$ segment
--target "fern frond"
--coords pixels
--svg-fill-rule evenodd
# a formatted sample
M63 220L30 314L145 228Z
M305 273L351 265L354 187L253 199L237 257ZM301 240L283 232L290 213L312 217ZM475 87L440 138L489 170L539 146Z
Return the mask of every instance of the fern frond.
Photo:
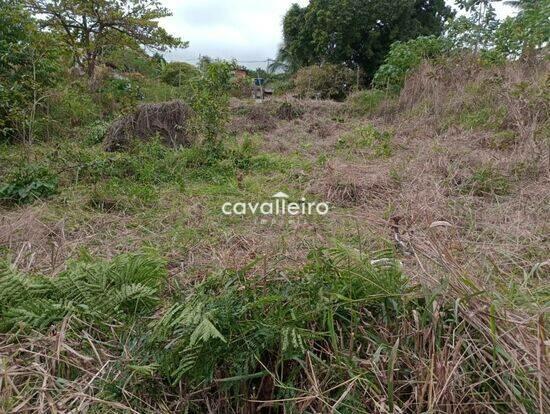
M10 329L20 322L37 329L44 328L61 320L71 311L83 318L92 321L103 321L107 318L113 319L122 316L132 316L153 310L159 302L159 289L165 274L161 261L149 257L135 254L121 256L110 263L100 261L75 263L55 278L50 278L20 274L6 264L0 264L0 324L3 329Z
M212 339L219 339L224 342L227 342L224 337L213 324L210 320L205 317L196 327L189 338L190 346L196 345L199 341L205 343Z
M125 284L118 289L113 291L111 295L106 299L113 300L112 305L116 309L120 309L130 314L137 314L149 311L155 307L158 302L157 290L139 283L133 284Z
M30 301L27 301L9 309L3 316L2 325L2 330L10 330L20 323L35 329L42 329L62 320L71 312L71 307L65 304L56 302L48 299L34 299Z
M154 288L158 288L160 283L165 277L164 262L158 259L144 255L129 254L122 255L114 259L108 271L109 279L117 286L135 284L139 284Z

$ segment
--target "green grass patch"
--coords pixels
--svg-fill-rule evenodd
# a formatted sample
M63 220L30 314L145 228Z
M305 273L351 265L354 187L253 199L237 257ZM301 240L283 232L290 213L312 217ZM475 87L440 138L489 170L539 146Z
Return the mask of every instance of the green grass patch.
M338 141L336 145L338 149L367 150L371 156L378 158L388 158L393 154L392 139L393 137L391 133L387 131L382 132L372 125L360 126L349 133L343 135Z
M505 176L492 166L485 166L479 168L471 173L467 179L461 184L461 191L477 196L503 196L509 193L510 187L510 183L507 177Z
M7 176L4 182L0 182L0 203L9 204L24 204L31 203L36 200L46 198L57 193L58 185L58 176L46 166L29 164L19 168Z
M387 99L391 99L392 96L388 94L388 92L376 89L371 89L358 92L353 94L348 97L346 103L349 111L355 115L370 115L376 113L382 103Z

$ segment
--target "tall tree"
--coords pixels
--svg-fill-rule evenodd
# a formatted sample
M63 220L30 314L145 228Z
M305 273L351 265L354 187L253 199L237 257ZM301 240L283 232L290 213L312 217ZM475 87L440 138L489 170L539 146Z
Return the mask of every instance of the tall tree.
M54 84L58 78L59 72L58 60L55 51L56 44L51 33L40 34L35 21L17 0L0 0L0 141L4 139L19 139L29 143L33 140L36 118L45 98L48 88Z
M295 4L288 11L283 20L283 33L284 41L279 54L280 60L285 60L292 69L313 64L330 63L343 63L352 68L361 68L368 78L372 77L386 55L392 43L399 40L403 41L420 36L439 35L443 30L445 21L453 15L451 9L445 5L445 0L312 0L307 7L301 7Z
M184 47L188 44L172 36L159 26L157 19L170 16L169 10L161 6L160 2L156 0L23 0L26 5L40 20L43 26L61 34L64 41L72 51L76 62L86 68L88 75L92 76L95 70L98 59L102 56L104 48L109 44L118 43L136 47L143 46L156 51L163 51L171 47Z

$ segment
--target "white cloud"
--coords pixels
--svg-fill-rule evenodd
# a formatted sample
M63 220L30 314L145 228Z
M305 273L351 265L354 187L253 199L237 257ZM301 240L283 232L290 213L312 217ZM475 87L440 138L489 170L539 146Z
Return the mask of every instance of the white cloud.
M293 2L303 6L307 5L309 0L162 0L163 4L173 12L173 16L161 20L161 24L170 33L181 37L185 40L191 42L189 48L170 52L166 57L171 60L184 60L193 61L198 59L200 55L207 55L214 58L233 59L246 62L251 61L261 61L275 57L279 46L282 40L282 18ZM500 18L510 15L512 11L508 6L497 4L497 11ZM265 63L247 63L246 65L254 68L260 66L265 67Z
M308 0L230 0L162 0L163 4L173 12L173 16L161 20L161 25L172 34L180 36L190 43L189 48L171 52L167 57L173 60L196 60L201 55L207 55L214 58L235 59L242 61L262 61L275 56L282 39L282 18L292 3L307 4ZM266 66L260 63L249 63L249 67Z

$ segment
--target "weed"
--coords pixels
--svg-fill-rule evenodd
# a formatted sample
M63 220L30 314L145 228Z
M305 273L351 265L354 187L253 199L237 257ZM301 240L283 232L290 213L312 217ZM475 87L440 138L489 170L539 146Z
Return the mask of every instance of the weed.
M340 148L365 149L369 149L374 157L386 158L392 156L393 150L391 143L392 139L392 134L387 131L382 132L380 131L372 125L368 125L357 128L351 132L341 137L336 146Z
M494 133L490 140L489 147L499 150L504 150L509 149L515 146L518 141L517 133L509 130L504 130L506 131L501 131Z
M109 125L106 121L99 120L94 122L87 126L84 132L85 142L90 145L94 145L98 144L102 142L108 129Z
M152 204L158 199L157 191L153 186L115 178L96 184L93 188L90 195L89 204L94 209L106 212L112 211L131 212Z
M485 129L497 131L501 129L506 115L505 108L501 107L495 110L493 107L481 107L477 105L473 105L456 115L455 122L470 130L479 129Z
M57 175L46 167L38 165L26 165L7 177L7 182L0 185L0 201L10 204L10 203L21 204L30 203L38 199L49 197L57 192L58 183L58 179Z
M529 178L533 179L540 175L540 166L536 163L530 161L526 161L522 160L515 162L511 169L511 174L518 180Z
M355 93L349 96L347 100L347 104L353 114L360 115L369 115L375 113L378 109L383 101L388 97L387 93L381 90L372 89Z
M461 190L476 196L482 196L493 195L499 196L506 195L509 191L510 185L508 179L492 166L484 166L474 171L465 181L461 186Z
M166 275L162 261L152 257L143 255L128 255L119 257L111 262L92 261L88 259L73 263L67 270L54 279L48 277L21 275L9 267L5 262L0 267L0 330L5 332L14 329L46 329L70 316L76 316L81 320L101 322L106 329L108 321L120 320L143 314L149 313L156 308L159 300L158 294Z
M71 353L60 352L62 362L70 357L87 360L85 367L72 363L69 371L64 363L50 367L60 386L52 389L51 394L67 394L75 383L89 384L84 392L94 392L94 398L108 405L121 400L139 412L153 412L176 403L189 412L203 412L209 405L204 399L181 399L181 392L191 396L207 387L209 396L219 398L227 407L248 407L256 411L266 398L279 408L294 411L298 402L307 400L311 411L322 412L338 404L342 412L373 412L381 403L390 401L396 407L405 407L413 401L415 406L439 410L451 407L489 407L507 412L516 411L535 412L538 392L533 376L509 353L501 331L498 306L491 305L488 317L474 315L459 301L450 301L444 296L445 284L430 292L412 284L403 274L399 263L387 249L371 256L344 245L312 250L305 266L289 275L254 274L254 262L240 270L228 270L209 276L190 290L176 292L170 304L158 309L166 273L162 262L147 255L124 255L108 263L84 258L54 279L19 274L4 264L0 271L0 330L22 333L34 329L45 333L54 325L63 332L63 343ZM451 358L454 368L445 381L425 377L434 366L441 366ZM36 352L37 341L27 344L21 337L16 345L16 355ZM15 380L36 382L35 367L28 364ZM413 391L421 379L429 382L437 399ZM21 398L35 398L22 386L20 395L2 404L17 404ZM100 355L118 356L106 370ZM42 352L54 356L57 347L49 345ZM77 403L79 393L71 393L69 399ZM323 398L310 393L315 385Z

